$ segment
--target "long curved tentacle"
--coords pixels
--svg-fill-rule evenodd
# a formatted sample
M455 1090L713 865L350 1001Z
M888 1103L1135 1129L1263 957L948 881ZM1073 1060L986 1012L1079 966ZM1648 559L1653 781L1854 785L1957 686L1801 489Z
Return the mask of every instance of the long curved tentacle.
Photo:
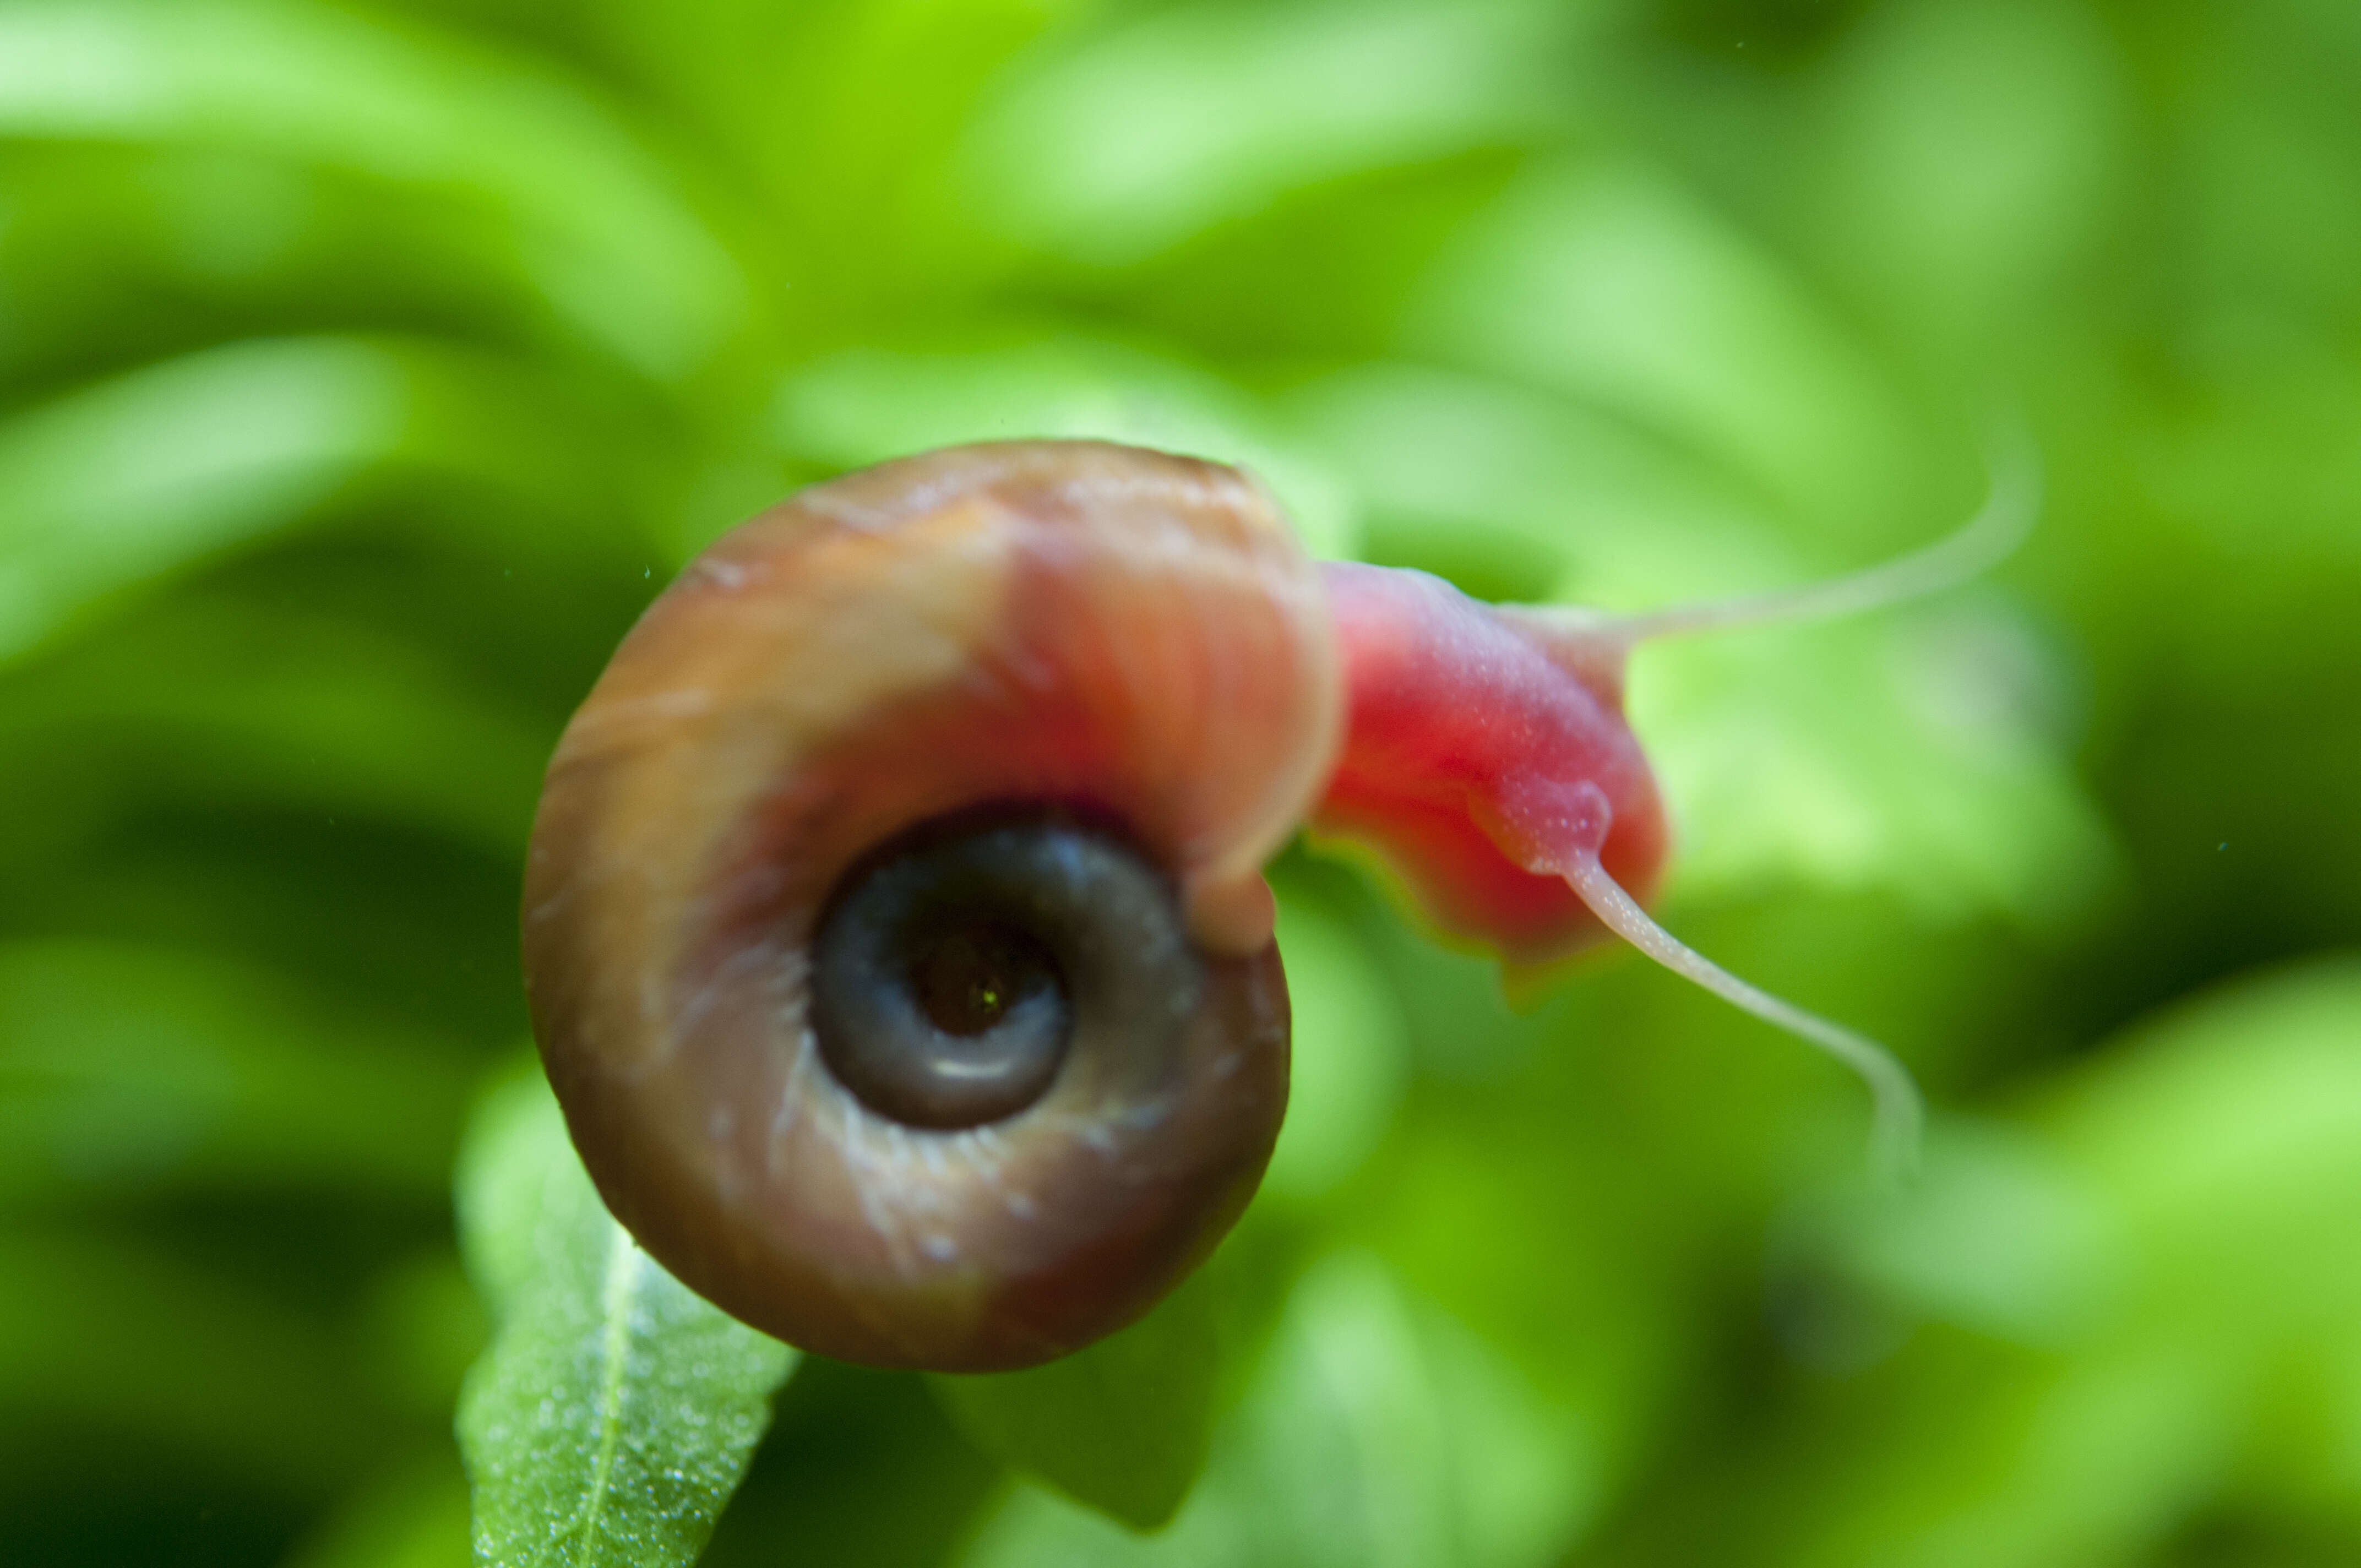
M1869 1037L1806 1011L1730 973L1664 929L1604 869L1594 853L1577 856L1563 873L1567 883L1607 927L1653 960L1779 1028L1814 1044L1854 1070L1871 1089L1873 1105L1872 1162L1879 1177L1889 1181L1900 1180L1915 1168L1924 1116L1922 1098L1909 1071L1890 1051Z
M1988 445L1989 483L1984 502L1967 522L1929 545L1857 572L1798 587L1629 614L1556 607L1521 608L1518 613L1557 629L1619 643L1625 648L1658 638L1836 618L1907 602L1972 579L2004 560L2027 536L2039 511L2042 489L2039 455L2030 435L2020 424L2011 423L1997 433Z

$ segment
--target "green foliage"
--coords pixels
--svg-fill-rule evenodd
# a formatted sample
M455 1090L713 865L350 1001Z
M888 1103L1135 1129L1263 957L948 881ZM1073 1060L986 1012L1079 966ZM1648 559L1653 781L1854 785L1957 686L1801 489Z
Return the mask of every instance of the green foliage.
M536 1076L501 1088L481 1110L458 1176L462 1239L473 1275L498 1316L498 1333L461 1395L457 1431L474 1488L477 1559L498 1567L686 1564L696 1560L769 1420L770 1398L795 1365L795 1351L733 1321L671 1278L609 1216L575 1156L555 1101Z
M1165 1525L1186 1497L1204 1461L1221 1350L1208 1294L1213 1283L1202 1275L1183 1285L1137 1324L1057 1362L1016 1373L932 1376L933 1387L959 1424L987 1452L1020 1472L1143 1530Z
M1905 1565L2330 1563L2361 1559L2361 27L2343 0L2105 6L2084 0L844 0L787 6L744 0L14 0L0 6L0 1556L11 1562L403 1568L497 1561L689 1561L893 1564ZM548 748L622 630L689 552L801 482L902 451L986 436L1102 434L1252 464L1319 551L1433 570L1484 596L1639 607L1806 580L1930 538L1976 504L1979 433L1995 409L2024 411L2051 479L2041 527L1993 580L1902 613L1643 651L1630 697L1679 828L1665 919L1733 970L1896 1043L1937 1104L1924 1183L1900 1201L1861 1190L1859 1095L1839 1073L1641 964L1603 956L1504 999L1494 964L1432 943L1349 861L1298 847L1275 870L1297 1030L1296 1100L1266 1188L1211 1270L1129 1336L1040 1372L972 1382L802 1365L693 1300L613 1230L532 1087L490 1101L451 1190L472 1101L525 1027L514 959L519 857Z
M1291 1293L1258 1375L1225 1427L1213 1465L1186 1509L1162 1536L1131 1537L1039 1490L1019 1489L984 1524L962 1568L1056 1563L1099 1564L1406 1564L1491 1568L1547 1562L1594 1497L1578 1420L1538 1403L1497 1354L1440 1315L1419 1309L1378 1259L1357 1253L1327 1257L1306 1270Z

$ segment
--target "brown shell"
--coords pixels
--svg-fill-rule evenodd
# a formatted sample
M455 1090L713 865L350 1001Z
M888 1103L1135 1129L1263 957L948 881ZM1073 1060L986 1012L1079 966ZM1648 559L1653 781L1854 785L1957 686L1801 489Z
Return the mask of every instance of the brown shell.
M1318 577L1264 491L1236 470L1095 442L961 447L895 462L807 489L729 534L686 569L631 632L559 743L535 822L523 897L526 980L542 1053L585 1161L615 1215L675 1275L738 1317L812 1351L873 1364L971 1371L1027 1365L1067 1352L1136 1318L1212 1247L1259 1180L1284 1108L1289 1014L1259 867L1311 806L1335 748L1343 693ZM911 827L983 803L1071 805L1116 818L1170 876L1213 981L1167 1072L1111 1074L1070 1065L1041 1101L1004 1122L955 1132L925 1132L882 1119L837 1083L816 1051L806 1013L807 948L829 892L863 854Z

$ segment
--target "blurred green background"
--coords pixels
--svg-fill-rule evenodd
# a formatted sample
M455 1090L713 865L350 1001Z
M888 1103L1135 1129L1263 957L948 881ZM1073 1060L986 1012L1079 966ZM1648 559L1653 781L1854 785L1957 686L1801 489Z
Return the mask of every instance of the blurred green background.
M706 1559L719 1564L2280 1566L2361 1563L2361 9L2347 0L422 0L412 5L5 2L0 21L0 1562L389 1568L468 1561L453 1401L489 1322L456 1256L450 1175L472 1102L522 1048L514 903L538 773L563 721L640 607L698 544L797 484L895 453L988 436L1102 434L1250 463L1277 488L1316 551L1436 570L1478 595L1639 607L1813 578L1930 539L1973 508L1985 422L2021 408L2048 457L2051 504L2033 542L1993 579L1901 613L1643 652L1632 697L1680 824L1667 923L1741 973L1894 1043L1936 1101L1925 1181L1899 1203L1861 1196L1859 1089L1809 1053L1623 954L1503 999L1492 964L1430 944L1347 862L1297 848L1275 870L1299 1021L1298 1092L1274 1175L1215 1274L1244 1334L1203 1476L1170 1531L1143 1539L1005 1470L914 1378L805 1363Z

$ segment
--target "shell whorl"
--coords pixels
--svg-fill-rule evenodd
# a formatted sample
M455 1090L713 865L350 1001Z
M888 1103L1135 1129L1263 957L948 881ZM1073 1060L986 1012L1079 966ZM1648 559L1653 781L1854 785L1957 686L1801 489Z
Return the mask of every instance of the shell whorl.
M1219 1238L1258 1179L1285 1102L1287 1006L1259 867L1311 807L1334 758L1345 702L1319 576L1259 487L1221 466L1097 443L1027 443L952 449L889 464L807 489L717 542L647 609L568 728L552 763L528 858L523 941L536 1036L587 1165L616 1215L675 1274L734 1314L809 1349L873 1364L972 1369L1023 1365L1068 1351L1137 1315ZM1004 1120L950 1129L912 1127L877 1113L832 1075L811 1035L810 959L821 918L847 877L901 835L975 811L1102 827L1156 869L1204 979L1185 1015L1097 1055L1078 1049L1040 1100Z

